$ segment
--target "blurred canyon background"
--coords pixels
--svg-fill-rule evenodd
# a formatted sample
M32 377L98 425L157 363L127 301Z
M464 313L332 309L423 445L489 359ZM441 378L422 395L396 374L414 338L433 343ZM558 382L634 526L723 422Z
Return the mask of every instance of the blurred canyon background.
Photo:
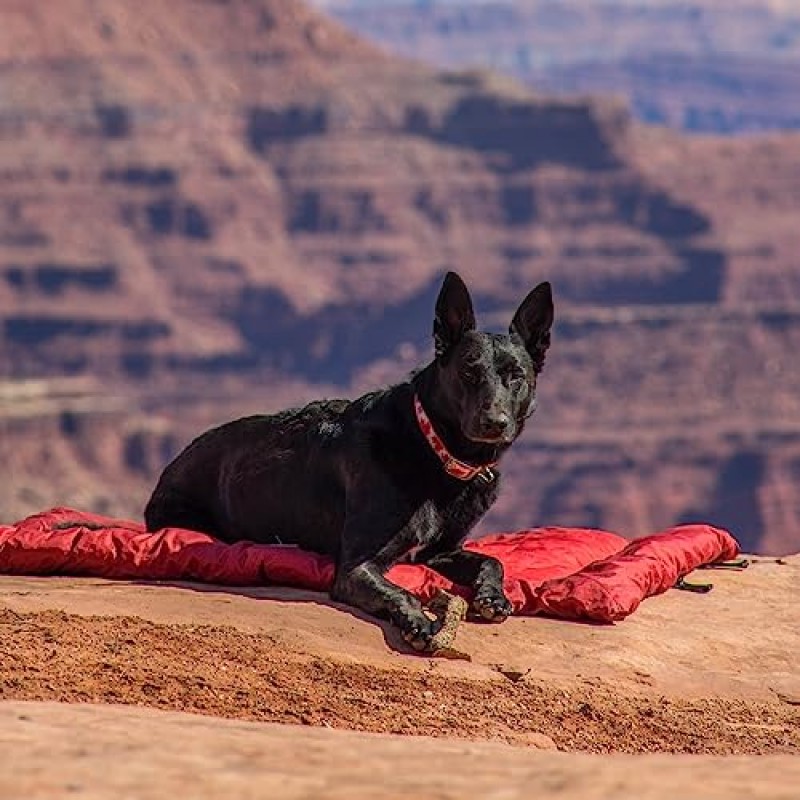
M0 0L0 508L4 522L59 504L137 518L164 463L207 426L323 396L348 396L400 378L431 355L432 310L442 273L455 268L469 281L483 325L504 330L523 295L541 279L554 283L558 322L540 389L540 409L505 463L505 490L482 531L555 524L605 527L632 537L682 521L706 521L730 528L749 551L796 552L800 537L800 6L776 0L500 0L496 2L320 0Z

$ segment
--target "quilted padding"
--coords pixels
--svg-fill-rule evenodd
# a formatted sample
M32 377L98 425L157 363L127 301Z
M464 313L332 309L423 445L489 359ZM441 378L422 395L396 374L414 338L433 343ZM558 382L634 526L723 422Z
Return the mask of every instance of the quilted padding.
M332 583L335 567L329 558L290 546L219 542L206 534L180 529L167 529L151 534L139 523L59 507L0 528L0 574L65 575L144 580L183 580L229 585L286 585L324 592ZM630 615L646 597L666 591L680 578L702 565L735 557L739 545L728 532L706 525L686 525L633 541L605 531L550 527L489 536L466 544L467 548L497 557L505 566L505 590L517 614L529 615L542 613L563 618L613 622ZM428 601L440 587L468 596L468 589L455 586L425 566L405 564L393 567L387 577Z

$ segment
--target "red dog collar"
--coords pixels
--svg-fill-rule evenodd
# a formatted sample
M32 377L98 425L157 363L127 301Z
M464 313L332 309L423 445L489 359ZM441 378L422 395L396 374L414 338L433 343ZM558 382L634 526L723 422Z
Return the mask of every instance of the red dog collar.
M431 448L442 463L445 471L450 476L463 481L470 481L478 476L488 483L495 481L496 475L493 469L497 465L497 461L485 465L474 466L461 461L452 456L443 441L436 432L416 393L414 399L415 414L420 429Z

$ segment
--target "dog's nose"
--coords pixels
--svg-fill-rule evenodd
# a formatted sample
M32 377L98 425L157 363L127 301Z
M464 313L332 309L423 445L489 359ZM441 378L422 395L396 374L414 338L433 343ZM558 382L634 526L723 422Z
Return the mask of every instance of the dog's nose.
M484 433L489 436L501 436L507 432L509 428L511 420L509 415L504 412L487 414L483 422Z

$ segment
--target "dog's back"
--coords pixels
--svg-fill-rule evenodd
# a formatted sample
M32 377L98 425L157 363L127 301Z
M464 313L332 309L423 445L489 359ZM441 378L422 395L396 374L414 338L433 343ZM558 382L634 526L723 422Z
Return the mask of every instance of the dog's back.
M227 541L246 539L258 542L289 542L322 552L334 552L344 520L344 497L341 472L342 445L347 430L352 424L354 404L343 400L313 402L304 408L287 410L271 416L262 415L243 418L210 430L196 439L166 467L145 510L147 529L153 531L166 527L180 527L207 532Z

